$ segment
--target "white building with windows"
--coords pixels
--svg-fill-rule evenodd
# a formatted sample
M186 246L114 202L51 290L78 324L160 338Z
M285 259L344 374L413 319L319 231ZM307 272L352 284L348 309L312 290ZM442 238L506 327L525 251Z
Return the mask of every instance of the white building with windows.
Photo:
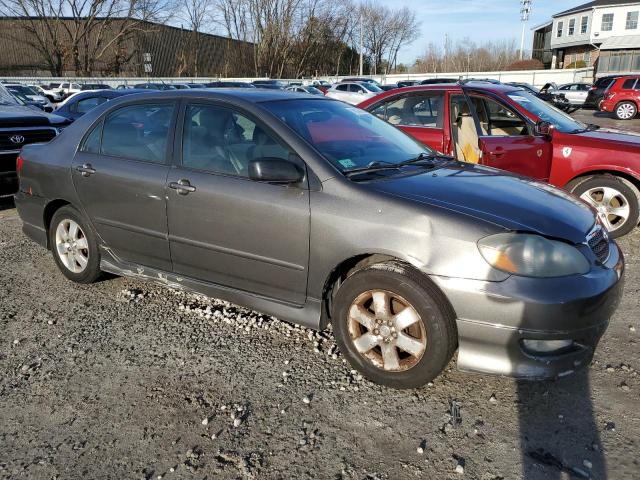
M640 73L640 27L639 23L640 1L620 0L594 0L553 15L552 20L534 30L534 42L538 36L538 50L543 35L549 39L546 53L551 59L548 66L553 69L564 68L595 67L598 76L615 73Z

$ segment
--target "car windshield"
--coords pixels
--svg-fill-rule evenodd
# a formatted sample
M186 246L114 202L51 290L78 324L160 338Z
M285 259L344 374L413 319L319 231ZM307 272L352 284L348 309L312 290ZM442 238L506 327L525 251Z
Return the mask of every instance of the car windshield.
M37 92L33 91L34 90L30 88L25 86L19 85L13 85L7 88L11 91L16 92L17 92L23 95L37 95Z
M572 118L572 117L532 94L523 89L507 93L507 96L525 109L538 117L542 120L549 122L560 132L565 133L576 133L586 129L587 125Z
M343 173L375 164L391 165L417 158L421 154L434 154L435 152L420 144L396 128L365 111L341 102L318 99L306 99L302 100L285 100L265 102L261 104L305 139L325 158Z
M368 91L376 93L382 92L383 90L379 87L376 84L367 82L363 82L361 85L367 89Z
M0 105L19 105L22 103L21 102L17 100L15 96L10 93L4 86L0 84Z

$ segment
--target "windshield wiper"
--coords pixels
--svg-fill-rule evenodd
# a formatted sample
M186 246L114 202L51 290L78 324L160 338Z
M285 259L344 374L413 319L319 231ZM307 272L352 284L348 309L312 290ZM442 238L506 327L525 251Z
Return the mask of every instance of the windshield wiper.
M573 130L569 133L576 134L583 133L585 132L597 130L601 128L599 125L593 124L586 124L584 128L581 128Z
M434 168L433 160L440 158L444 158L451 159L449 157L432 153L421 152L420 154L413 158L401 162L395 163L380 161L372 162L365 167L355 168L344 173L348 177L358 174L387 170L396 170L409 165L423 166L427 168ZM421 162L430 161L426 164Z
M358 174L365 173L387 170L392 169L399 169L400 164L396 164L389 162L379 161L370 162L367 166L352 169L343 173L348 177Z

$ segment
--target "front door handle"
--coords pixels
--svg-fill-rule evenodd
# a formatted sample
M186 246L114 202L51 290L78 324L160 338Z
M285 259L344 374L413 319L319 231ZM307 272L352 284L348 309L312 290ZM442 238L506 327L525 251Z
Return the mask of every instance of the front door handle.
M497 150L488 152L490 156L497 158L502 157L505 153L506 152L502 149Z
M96 173L96 171L92 166L91 164L87 163L80 166L76 166L76 170L81 173L83 177L87 177L95 173Z
M196 187L190 184L189 180L185 179L182 179L177 182L170 182L169 187L176 190L178 194L182 195L186 195L189 193L196 191Z

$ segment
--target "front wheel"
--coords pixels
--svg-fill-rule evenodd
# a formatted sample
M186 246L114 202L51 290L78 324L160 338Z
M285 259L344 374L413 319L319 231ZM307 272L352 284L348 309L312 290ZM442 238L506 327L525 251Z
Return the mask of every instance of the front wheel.
M639 217L639 198L633 186L611 175L595 175L576 185L572 190L574 194L594 207L600 220L609 232L611 237L618 238L632 231L638 223Z
M614 112L617 119L622 120L629 120L634 118L637 113L637 109L636 105L632 102L620 102L616 107Z
M100 268L100 255L95 235L89 224L76 209L70 206L65 206L56 211L52 218L49 233L49 241L54 259L58 267L67 278L78 283L91 283L98 279L101 273Z
M394 388L413 388L421 386L434 379L446 367L457 345L457 335L453 311L440 291L421 274L402 264L395 262L388 262L373 265L358 271L347 278L340 287L334 298L332 321L338 347L351 365L369 379L377 383Z

